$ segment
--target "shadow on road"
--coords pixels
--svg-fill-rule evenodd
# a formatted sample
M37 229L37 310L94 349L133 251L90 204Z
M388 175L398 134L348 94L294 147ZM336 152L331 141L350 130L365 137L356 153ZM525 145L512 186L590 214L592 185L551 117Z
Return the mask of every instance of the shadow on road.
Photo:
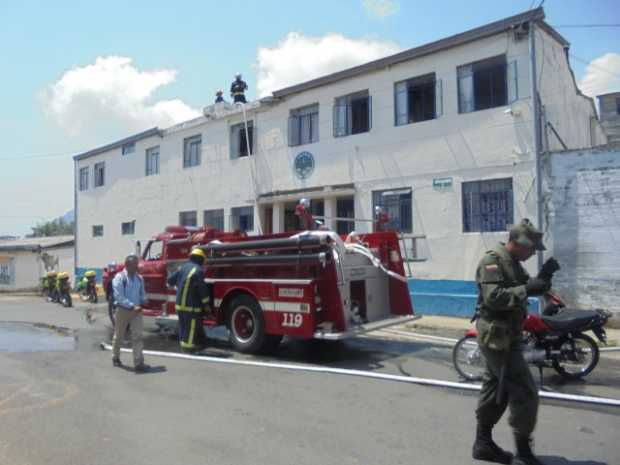
M547 465L611 465L606 462L602 462L593 460L571 460L564 457L552 456L538 456L543 463Z

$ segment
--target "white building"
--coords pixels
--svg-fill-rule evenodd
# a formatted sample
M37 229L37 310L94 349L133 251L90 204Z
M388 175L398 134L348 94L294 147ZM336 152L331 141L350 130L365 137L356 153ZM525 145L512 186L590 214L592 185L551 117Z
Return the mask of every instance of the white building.
M535 220L545 216L538 209L537 160L550 150L589 147L605 143L592 100L579 93L568 60L568 42L545 22L543 9L537 9L359 66L286 88L246 107L252 150L247 154L242 107L206 107L205 116L165 129L154 128L75 157L76 268L99 268L133 250L135 241L146 239L170 224L202 225L206 223L226 229L244 229L253 234L296 229L293 207L303 197L312 199L314 212L339 231L370 231L373 206L382 204L407 240L413 275L422 280L411 285L419 293L418 308L432 294L432 306L446 306L437 294L453 300L453 294L468 294L461 312L470 313L475 291L471 283L480 255L505 237L506 227L525 216ZM349 222L334 218L356 218L363 221ZM539 106L531 97L538 92ZM543 130L537 135L535 120Z
M73 282L75 257L74 256L74 236L54 236L23 239L0 240L0 291L28 291L37 289L43 276L49 271L65 271L70 273L71 282Z

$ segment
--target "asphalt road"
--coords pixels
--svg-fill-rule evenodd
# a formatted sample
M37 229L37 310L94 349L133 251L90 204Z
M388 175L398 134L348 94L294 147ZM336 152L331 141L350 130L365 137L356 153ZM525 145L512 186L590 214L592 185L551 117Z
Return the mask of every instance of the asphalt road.
M70 329L58 335L59 339L75 337L75 350L67 350L66 339L53 351L48 344L36 352L0 352L0 465L71 464L215 464L423 464L436 465L481 463L470 459L476 397L469 393L400 383L334 375L157 358L147 360L155 369L150 374L138 375L129 370L112 368L109 353L99 350L99 342L110 337L102 308L88 313L84 304L69 310L37 299L0 296L0 322L15 321L46 323ZM342 344L312 344L288 341L269 360L317 364L458 381L449 361L450 347L421 342L364 338ZM620 465L620 410L553 402L541 404L535 449L547 464ZM619 360L607 356L584 383L561 384L553 374L544 379L549 389L620 398ZM232 352L223 340L216 339L206 353L224 358L249 358ZM176 351L175 342L156 335L146 335L147 348ZM504 419L497 429L497 441L509 448L513 443Z

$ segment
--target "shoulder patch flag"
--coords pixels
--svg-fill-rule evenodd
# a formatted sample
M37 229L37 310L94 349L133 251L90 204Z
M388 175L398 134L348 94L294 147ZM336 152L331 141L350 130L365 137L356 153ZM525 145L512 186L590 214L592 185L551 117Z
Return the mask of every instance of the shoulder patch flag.
M496 264L490 264L485 266L485 271L490 272L497 272L498 270L498 265Z

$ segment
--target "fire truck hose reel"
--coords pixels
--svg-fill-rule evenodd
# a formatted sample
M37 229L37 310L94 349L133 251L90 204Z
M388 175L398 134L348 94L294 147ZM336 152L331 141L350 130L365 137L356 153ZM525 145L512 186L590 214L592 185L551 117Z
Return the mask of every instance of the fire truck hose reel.
M358 370L324 367L312 365L300 365L283 363L263 362L247 360L238 360L208 356L201 356L169 352L145 350L144 355L215 363L235 365L283 369L306 372L336 374L407 383L437 387L470 391L479 391L482 385L455 382L433 379L373 372ZM544 391L539 391L539 396L546 399L567 401L577 403L620 407L620 400L616 399L590 396L575 395ZM104 350L111 351L112 345L105 343L101 343L100 347ZM121 352L132 353L131 349L122 348Z

